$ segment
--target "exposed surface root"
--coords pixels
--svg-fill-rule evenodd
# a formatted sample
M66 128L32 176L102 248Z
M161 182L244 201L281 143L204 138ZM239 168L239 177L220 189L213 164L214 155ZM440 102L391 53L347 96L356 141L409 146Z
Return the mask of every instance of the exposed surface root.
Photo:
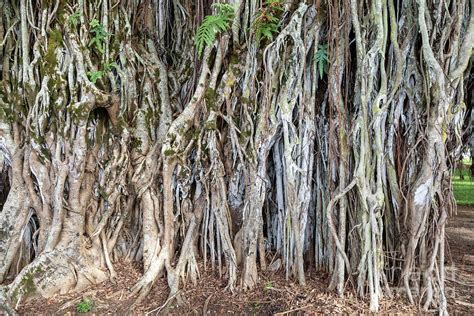
M143 274L125 297L131 307L140 307L161 283L169 300L163 309L179 304L190 304L185 290L210 271L218 275L230 293L258 291L267 270L284 274L285 283L269 291L299 292L291 287L293 280L306 290L315 274L331 279L329 289L364 300L372 312L383 310L384 297L391 297L401 283L406 299L428 311L447 313L445 224L456 210L452 189L452 172L461 154L463 119L469 107L465 94L469 86L474 34L474 0L269 1L165 0L134 1L94 0L0 0L0 182L0 217L0 282L8 282L6 295L13 308L34 296L52 297L102 282L121 280L115 264L122 258L141 264ZM301 310L305 305L282 304L288 310ZM206 295L207 307L215 296ZM314 304L305 298L298 303Z
M48 298L58 294L64 294L73 291L80 291L87 287L101 283L108 278L107 273L86 263L79 258L66 255L64 251L54 250L43 254L32 263L25 267L12 283L7 286L8 290L7 295L16 307L22 301L38 296Z

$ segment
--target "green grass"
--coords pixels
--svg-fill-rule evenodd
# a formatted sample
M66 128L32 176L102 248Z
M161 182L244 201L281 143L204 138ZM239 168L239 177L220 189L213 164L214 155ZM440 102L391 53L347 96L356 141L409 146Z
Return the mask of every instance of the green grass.
M453 179L452 184L453 182L453 187L454 195L458 205L465 205L474 206L474 178L471 180L469 177L469 169L463 171L464 179L465 180L461 180L460 175L460 170L456 169L454 173ZM462 162L469 168L471 161Z

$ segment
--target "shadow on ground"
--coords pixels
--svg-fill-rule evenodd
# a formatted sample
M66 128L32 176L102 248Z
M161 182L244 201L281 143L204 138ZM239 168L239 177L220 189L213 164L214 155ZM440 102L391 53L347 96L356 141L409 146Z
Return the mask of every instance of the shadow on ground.
M368 303L349 295L344 298L340 298L326 291L328 280L326 274L319 272L309 272L308 281L304 288L284 279L284 271L274 274L269 272L263 273L257 288L249 292L237 292L233 294L225 290L225 278L220 278L217 269L213 272L210 268L206 269L200 264L201 277L197 285L187 284L180 293L184 301L180 304L165 304L169 290L164 279L159 280L145 301L134 310L133 314L153 313L178 315L189 314L209 315L238 314L256 315L282 313L368 313ZM449 311L453 314L469 314L474 307L474 207L459 206L458 215L450 221L446 230L449 243L446 264L446 276ZM137 281L141 274L139 266L126 262L117 262L115 266L118 274L117 283L106 282L92 289L77 293L59 296L48 300L40 299L31 300L18 308L19 314L28 314L43 315L76 313L76 305L84 299L90 299L93 303L92 312L96 314L121 314L128 313L132 300L127 297L128 289ZM417 308L409 305L404 296L397 296L392 299L381 299L380 310L383 313L417 313ZM224 276L226 271L220 271Z

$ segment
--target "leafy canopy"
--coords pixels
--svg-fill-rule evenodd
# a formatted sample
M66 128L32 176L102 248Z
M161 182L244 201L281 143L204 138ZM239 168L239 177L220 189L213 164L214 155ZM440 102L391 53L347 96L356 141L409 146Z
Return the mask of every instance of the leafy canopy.
M211 6L216 10L216 15L209 15L204 18L202 22L197 31L195 38L195 45L200 57L205 47L210 47L214 42L218 33L227 31L228 30L233 19L235 14L235 6L228 4L216 3Z

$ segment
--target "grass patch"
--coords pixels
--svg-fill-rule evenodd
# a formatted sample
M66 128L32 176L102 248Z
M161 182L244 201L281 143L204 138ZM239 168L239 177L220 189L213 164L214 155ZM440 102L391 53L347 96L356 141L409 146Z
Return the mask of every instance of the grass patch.
M452 181L453 185L453 189L454 195L458 205L463 205L474 206L474 177L471 182L471 180L469 177L469 169L471 162L462 162L467 166L467 170L463 170L462 173L465 176L463 181L460 176L461 172L459 169L456 169Z

